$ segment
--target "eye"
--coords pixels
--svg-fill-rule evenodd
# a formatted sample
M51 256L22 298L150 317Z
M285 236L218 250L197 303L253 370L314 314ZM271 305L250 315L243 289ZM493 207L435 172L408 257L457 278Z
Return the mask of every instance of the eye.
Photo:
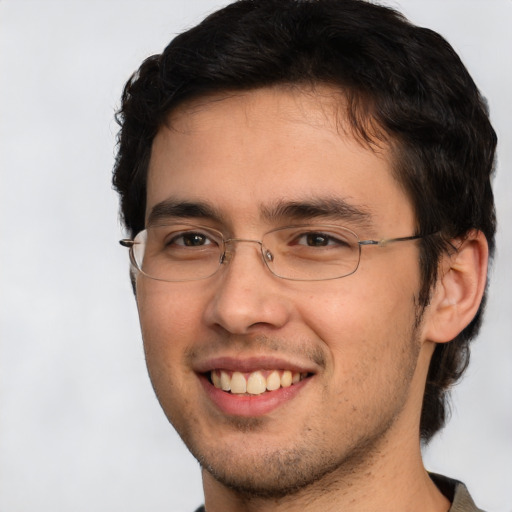
M210 237L207 234L199 232L184 232L174 236L167 242L167 246L174 245L188 247L201 247L205 246L210 245L214 243Z
M297 245L301 245L311 247L343 246L349 245L348 241L337 235L330 234L321 232L308 232L300 235L296 238L294 243Z
M333 242L329 236L322 233L308 233L300 238L304 239L304 243L309 246L314 246L316 247L330 245L328 244Z

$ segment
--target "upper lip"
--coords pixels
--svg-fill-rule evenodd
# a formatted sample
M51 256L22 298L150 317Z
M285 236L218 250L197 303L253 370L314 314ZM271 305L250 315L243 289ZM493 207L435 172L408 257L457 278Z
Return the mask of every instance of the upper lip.
M242 357L218 356L196 362L193 368L198 373L205 373L213 370L220 369L230 371L248 372L248 373L260 370L289 370L293 372L308 373L316 373L314 364L310 362L306 364L302 362L295 362L285 359L273 356Z

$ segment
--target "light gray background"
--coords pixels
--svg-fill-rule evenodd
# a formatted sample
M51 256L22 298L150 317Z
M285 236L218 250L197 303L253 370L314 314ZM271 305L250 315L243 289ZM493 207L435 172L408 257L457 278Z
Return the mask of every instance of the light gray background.
M0 0L0 281L0 512L191 511L202 502L199 468L167 422L154 397L145 369L135 306L128 280L126 251L116 243L123 233L117 219L117 199L109 184L117 127L113 118L124 82L146 56L160 51L177 32L198 22L202 17L224 3L220 0L114 1L52 1ZM441 31L460 53L488 99L500 142L499 165L495 185L500 224L498 248L485 327L474 346L472 364L462 384L455 389L453 420L426 452L427 468L465 480L479 505L496 512L512 512L512 294L511 290L512 230L512 135L510 90L512 85L512 0L405 0L387 3L400 7L415 22Z

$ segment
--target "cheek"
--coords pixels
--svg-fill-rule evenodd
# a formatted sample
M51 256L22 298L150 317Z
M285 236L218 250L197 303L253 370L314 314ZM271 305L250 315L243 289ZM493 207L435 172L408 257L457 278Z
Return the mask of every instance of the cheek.
M322 293L310 294L307 303L303 304L302 317L309 327L324 344L331 357L333 378L338 379L340 388L345 388L348 381L357 381L361 385L375 381L383 382L389 373L395 371L399 360L406 358L415 351L411 344L416 311L414 302L415 280L412 276L408 283L398 283L393 279L380 279L354 280L354 283L345 282L342 287L333 281L330 286L324 286Z
M372 338L380 332L384 338L389 328L402 326L414 320L414 293L412 289L401 288L391 283L383 286L387 291L378 290L376 285L371 283L364 286L348 286L344 289L339 289L330 290L326 288L315 294L309 295L302 305L302 316L315 330L323 333L321 339L344 339L348 341L353 337L353 341L366 338L371 335Z
M154 390L167 417L172 424L179 428L183 421L181 411L191 408L189 396L196 377L184 363L184 355L194 341L200 339L199 326L201 309L196 296L194 301L189 292L183 287L157 282L145 282L144 278L139 278L137 290L137 302L143 340L147 368Z
M137 303L147 363L150 373L158 367L181 361L184 348L199 336L198 331L200 324L201 306L193 295L186 288L174 284L155 282L148 283L146 279L139 277L137 289Z

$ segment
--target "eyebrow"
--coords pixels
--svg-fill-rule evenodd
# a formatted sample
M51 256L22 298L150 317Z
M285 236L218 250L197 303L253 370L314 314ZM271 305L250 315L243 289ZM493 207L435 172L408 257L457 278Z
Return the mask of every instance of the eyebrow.
M204 219L221 220L223 215L213 206L204 202L197 201L182 201L171 198L169 198L153 206L148 216L147 225L150 226L157 224L162 221L167 221L174 218L179 219L189 218L190 219Z
M353 204L342 198L334 197L328 197L326 198L315 198L302 201L279 201L269 206L262 207L263 217L269 221L291 220L296 221L305 221L313 219L322 218L326 220L340 221L345 221L363 227L371 227L372 223L372 215L369 209L363 206Z
M369 209L363 206L353 204L342 198L333 197L317 198L293 201L279 200L269 205L260 205L261 217L268 223L287 222L304 222L309 220L321 218L326 221L345 222L362 227L372 227L372 215ZM206 202L200 201L188 201L169 198L152 207L147 220L147 225L151 226L174 219L196 219L217 221L222 223L224 216L219 209Z

